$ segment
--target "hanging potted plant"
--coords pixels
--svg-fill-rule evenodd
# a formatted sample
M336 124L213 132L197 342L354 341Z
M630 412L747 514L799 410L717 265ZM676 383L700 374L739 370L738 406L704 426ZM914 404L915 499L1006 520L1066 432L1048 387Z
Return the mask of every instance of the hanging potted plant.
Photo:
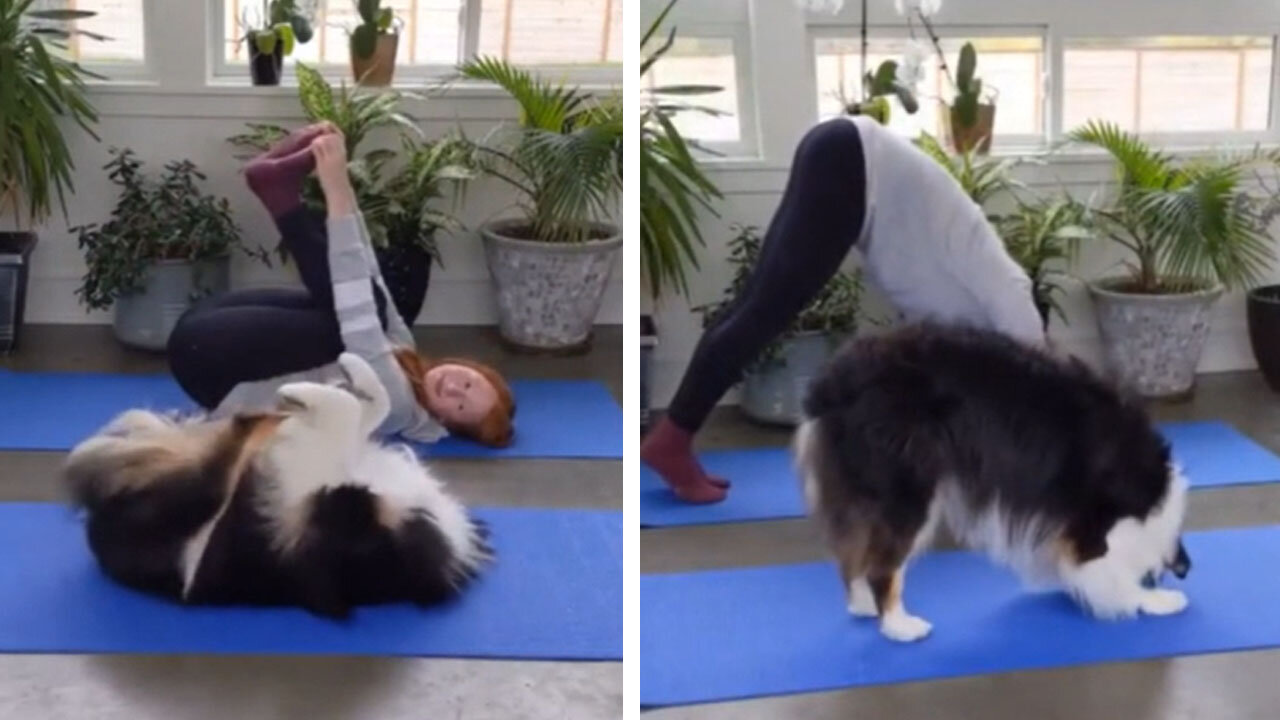
M0 353L16 349L23 325L31 256L39 240L32 228L52 215L55 204L66 219L65 195L73 190L74 161L65 136L73 124L97 140L93 128L99 118L87 95L86 79L99 77L67 58L66 41L76 35L99 41L102 36L73 28L71 22L96 16L95 12L75 10L30 11L32 0L0 0L0 69L6 89L0 93L0 147L0 217L11 218L17 230L0 232Z
M263 0L260 16L255 19L250 19L247 7L239 20L244 31L238 41L248 46L250 72L253 86L276 86L280 84L283 71L283 59L293 53L296 44L309 42L313 35L310 13L304 11L299 5L299 0Z
M266 262L265 252L244 247L231 217L229 201L202 193L197 183L206 179L192 163L184 160L167 164L165 176L156 183L142 174L142 164L129 149L112 150L113 158L105 167L112 182L119 187L121 193L109 222L71 228L78 234L78 246L84 251L87 269L77 293L82 303L90 309L115 308L113 327L116 337L127 346L150 350L163 350L175 323L196 298L228 290L230 250L237 248Z
M860 71L862 98L856 101L846 96L846 88L840 87L838 97L846 115L854 116L865 115L887 126L891 119L892 110L889 98L896 97L905 111L913 116L919 108L916 92L922 73L921 54L913 42L902 61L890 60L883 61L873 72L868 67L868 0L862 0L860 31ZM835 13L839 12L844 0L803 0L807 9Z
M1154 149L1136 136L1110 123L1093 121L1069 134L1070 140L1106 149L1115 162L1118 188L1110 202L1090 210L1092 229L1130 253L1129 272L1089 283L1107 359L1119 378L1147 397L1180 398L1193 393L1195 372L1210 329L1212 308L1224 290L1254 285L1275 259L1266 225L1251 204L1248 171L1257 165L1280 166L1280 152L1257 150L1248 154L1177 164L1173 158Z
M547 82L505 61L479 57L460 66L462 77L495 83L509 93L521 107L519 126L502 126L474 146L483 170L510 185L520 194L521 217L487 222L481 229L489 268L496 292L500 335L509 344L522 349L563 352L585 349L622 244L620 228L608 219L617 213L622 180L623 107L619 97L595 98L577 89Z
M357 84L367 86L389 86L393 79L398 48L399 30L393 8L381 6L381 0L355 0L361 23L350 32L350 46L352 71Z
M646 54L641 64L640 175L640 212L641 276L648 292L647 300L656 303L668 289L688 297L687 268L698 269L697 248L705 245L696 213L704 211L714 216L713 201L724 197L706 175L692 153L699 145L681 134L674 121L679 114L691 112L716 115L719 111L685 102L685 98L722 93L723 87L687 84L647 88L643 80L674 44L677 30L672 27L662 44L650 51L648 47L677 1L671 0L648 27L642 40L642 49ZM641 315L641 376L640 403L642 428L648 424L654 355L658 342L657 325L651 312Z
M863 286L860 272L838 272L796 317L785 331L772 341L746 369L742 382L741 409L750 418L760 423L794 425L801 419L803 399L809 384L837 347L857 331L861 314ZM755 227L734 226L736 235L729 243L729 262L734 271L731 281L721 302L695 308L702 314L704 328L714 327L721 315L732 307L747 284L759 258L762 242Z

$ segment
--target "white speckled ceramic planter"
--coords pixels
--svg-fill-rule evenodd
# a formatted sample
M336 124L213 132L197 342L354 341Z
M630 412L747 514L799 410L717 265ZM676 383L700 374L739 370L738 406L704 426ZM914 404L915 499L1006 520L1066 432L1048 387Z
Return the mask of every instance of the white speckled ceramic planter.
M500 335L508 342L524 349L543 351L568 351L586 347L623 239L614 227L600 226L609 239L571 244L555 244L516 239L504 234L505 229L524 224L519 221L497 221L481 229L489 269L496 293Z
M1120 281L1109 279L1089 284L1107 363L1117 379L1143 396L1155 399L1178 399L1188 397L1194 389L1196 371L1210 330L1213 305L1223 292L1221 287L1177 295L1140 295L1117 292L1111 289Z

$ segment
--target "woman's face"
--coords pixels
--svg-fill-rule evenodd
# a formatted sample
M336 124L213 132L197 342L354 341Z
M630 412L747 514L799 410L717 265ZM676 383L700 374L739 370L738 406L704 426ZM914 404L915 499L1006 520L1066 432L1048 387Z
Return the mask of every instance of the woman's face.
M429 411L439 420L447 424L474 425L480 422L492 409L498 401L496 389L477 371L467 366L455 364L440 364L431 369L423 376Z

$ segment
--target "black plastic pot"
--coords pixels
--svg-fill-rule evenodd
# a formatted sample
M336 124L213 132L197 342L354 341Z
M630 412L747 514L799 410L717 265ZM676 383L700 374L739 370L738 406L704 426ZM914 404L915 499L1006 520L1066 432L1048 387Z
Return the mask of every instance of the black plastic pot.
M1272 391L1280 392L1280 284L1252 289L1247 295L1247 321L1252 350L1261 372Z
M657 343L657 332L655 320L651 315L641 315L641 367L640 388L641 430L647 429L651 420L651 397L652 389L653 357Z
M259 52L253 42L249 42L250 58L250 69L253 85L258 86L278 86L281 81L283 66L283 43L277 42L273 54L263 54Z
M387 247L374 249L385 282L392 297L392 302L407 325L412 326L422 311L429 283L433 258L416 243L399 242L391 244Z
M38 241L37 234L30 232L0 232L0 352L10 352L17 349L24 321L25 305L29 276L30 256Z

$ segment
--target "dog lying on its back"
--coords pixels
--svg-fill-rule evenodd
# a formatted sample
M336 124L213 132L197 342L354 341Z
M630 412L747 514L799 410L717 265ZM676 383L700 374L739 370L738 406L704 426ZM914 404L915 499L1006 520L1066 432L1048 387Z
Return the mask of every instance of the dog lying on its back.
M71 452L63 474L75 504L85 512L89 545L106 574L124 585L191 604L299 605L325 617L345 618L355 606L404 601L426 606L446 601L461 592L491 558L485 530L406 447L383 446L369 438L388 413L388 396L371 368L357 356L345 353L339 360L348 380L344 387L299 382L280 388L275 411L223 420L178 420L141 410L127 411Z
M1121 395L1078 361L1058 359L991 332L924 325L911 326L882 337L854 341L841 350L813 383L805 402L806 419L796 433L795 457L811 512L822 526L838 561L852 614L879 618L882 632L892 639L912 642L930 633L930 623L909 613L902 603L904 569L910 556L929 543L937 525L944 521L958 540L1014 567L1028 582L1058 584L1099 618L1178 613L1188 602L1182 592L1153 586L1167 569L1184 578L1191 564L1180 541L1187 483L1171 462L1170 449L1137 401Z

